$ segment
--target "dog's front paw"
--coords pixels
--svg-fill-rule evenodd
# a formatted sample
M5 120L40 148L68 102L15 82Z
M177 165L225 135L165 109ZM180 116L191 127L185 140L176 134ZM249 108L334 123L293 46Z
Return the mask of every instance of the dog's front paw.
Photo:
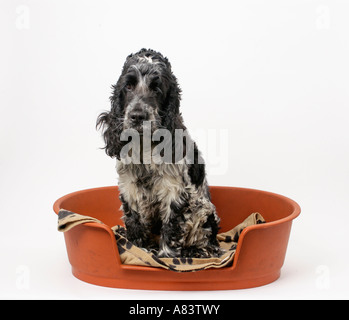
M207 252L207 251L201 248L198 248L194 246L189 246L191 247L186 247L182 249L181 255L182 257L191 258L209 258L210 256Z
M170 248L170 247L163 243L158 253L158 257L161 258L170 258L179 257L181 253L181 250L179 249Z
M211 245L208 246L204 248L199 248L194 246L183 248L182 253L182 257L199 258L204 258L219 257L225 253L226 251L217 246Z

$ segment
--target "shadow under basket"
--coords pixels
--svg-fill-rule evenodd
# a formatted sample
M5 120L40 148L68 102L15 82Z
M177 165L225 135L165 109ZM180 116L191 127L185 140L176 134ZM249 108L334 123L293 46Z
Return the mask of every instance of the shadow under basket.
M279 278L281 269L285 258L292 222L300 213L300 208L298 204L289 198L276 194L264 191L243 188L214 186L210 188L212 200L221 219L221 227L220 232L228 231L240 223L253 212L259 212L265 219L267 223L250 226L244 229L239 238L233 263L231 266L218 269L213 268L194 272L176 272L159 268L129 265L125 265L121 263L114 235L110 228L118 224L122 225L118 187L113 186L90 189L79 191L63 196L54 203L54 210L57 214L60 209L69 210L76 213L93 217L103 222L104 224L89 222L75 227L64 233L68 256L73 275L80 280L96 285L119 288L157 290L224 290L250 288L268 284Z

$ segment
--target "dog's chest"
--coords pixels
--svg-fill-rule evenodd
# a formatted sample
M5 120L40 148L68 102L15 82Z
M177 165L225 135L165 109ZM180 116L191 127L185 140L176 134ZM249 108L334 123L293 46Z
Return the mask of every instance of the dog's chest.
M125 199L131 208L143 216L154 216L158 215L162 208L168 207L185 189L187 173L186 165L178 164L124 164L118 161L117 168L119 176L119 189Z

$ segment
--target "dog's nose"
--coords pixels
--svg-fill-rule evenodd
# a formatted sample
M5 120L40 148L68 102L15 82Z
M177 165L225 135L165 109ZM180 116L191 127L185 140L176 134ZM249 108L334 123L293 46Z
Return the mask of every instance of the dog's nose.
M147 120L147 115L144 111L140 110L133 110L129 115L130 119L135 123L141 123L143 121Z

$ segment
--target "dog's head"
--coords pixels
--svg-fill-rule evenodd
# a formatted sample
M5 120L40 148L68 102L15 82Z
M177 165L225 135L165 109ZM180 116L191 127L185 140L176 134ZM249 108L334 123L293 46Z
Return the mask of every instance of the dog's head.
M176 78L173 74L168 59L158 52L151 50L143 49L138 52L128 56L122 70L122 74L116 84L112 86L113 92L111 98L111 111L102 113L98 118L97 122L97 126L101 126L105 129L103 134L106 145L105 147L106 153L110 156L119 158L120 150L124 144L120 140L120 135L123 130L132 128L142 134L144 121L150 121L152 131L161 128L167 129L172 133L177 129L185 129L179 110L180 102L180 90Z

